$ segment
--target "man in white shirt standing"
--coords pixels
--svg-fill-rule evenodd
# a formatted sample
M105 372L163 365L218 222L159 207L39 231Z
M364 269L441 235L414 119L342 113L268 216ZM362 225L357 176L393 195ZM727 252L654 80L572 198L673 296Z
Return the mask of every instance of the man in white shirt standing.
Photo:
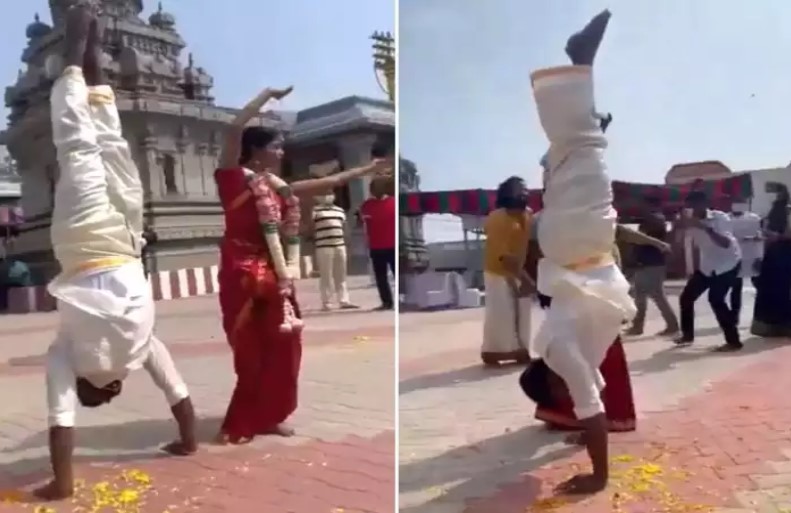
M335 204L335 198L333 194L316 197L316 205L313 210L313 237L319 277L320 293L324 311L330 311L333 293L340 308L345 310L358 308L350 302L347 282L347 253L345 227L346 223L346 215L343 209Z
M739 274L730 293L730 305L735 314L738 326L741 311L743 283L745 278L750 278L754 283L760 272L760 266L763 255L762 219L759 215L749 210L749 206L745 203L735 203L732 205L731 218L733 233L742 251L742 262Z
M736 315L726 301L726 297L733 287L739 275L742 256L740 247L734 235L730 217L725 213L707 208L707 195L701 191L694 191L688 195L681 222L699 253L699 266L690 277L680 297L680 311L681 337L674 342L679 345L688 345L694 342L694 303L707 290L709 302L725 338L725 344L716 350L721 351L736 351L743 347L738 330Z
M135 369L144 368L166 397L179 428L180 439L163 448L172 454L187 455L197 451L194 410L186 387L165 345L154 336L154 302L141 260L143 229L142 207L143 199L139 174L122 133L113 91L104 80L101 65L101 32L94 8L82 1L67 12L63 62L48 61L47 68L58 76L51 93L51 120L60 173L56 189L52 225L52 243L62 272L49 286L50 293L59 301L60 323L56 337L48 352L46 371L50 456L55 479L33 493L45 500L65 499L75 493L72 463L75 419L78 402L86 407L97 407L108 403L121 393L123 381Z

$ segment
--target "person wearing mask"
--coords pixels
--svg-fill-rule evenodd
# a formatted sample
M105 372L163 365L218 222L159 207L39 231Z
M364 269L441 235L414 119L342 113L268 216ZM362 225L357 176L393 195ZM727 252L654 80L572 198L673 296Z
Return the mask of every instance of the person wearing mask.
M370 189L371 196L362 205L359 212L360 219L364 223L374 275L376 285L381 302L381 306L377 310L392 310L394 306L393 294L389 278L388 270L395 275L396 245L396 199L391 193L391 179L386 176L371 180Z
M734 235L740 247L742 254L742 261L739 273L730 294L730 306L736 317L737 326L739 324L742 305L742 296L744 279L749 278L755 286L760 269L760 265L763 254L763 241L760 216L750 211L747 203L733 203L731 211L731 221Z
M734 236L730 216L723 212L707 208L707 195L702 191L693 191L687 196L686 205L680 223L699 253L698 267L690 276L680 296L679 302L680 306L681 336L674 342L678 345L688 345L693 343L695 338L694 327L695 316L694 309L695 302L704 293L708 291L708 299L726 341L717 351L736 351L743 347L737 325L735 313L725 300L738 278L742 257L740 247Z
M346 215L343 209L335 204L335 198L334 193L316 197L316 204L313 210L313 238L319 276L320 292L323 310L327 312L331 309L333 294L341 309L357 309L350 301L347 283L347 254L345 229L346 223Z

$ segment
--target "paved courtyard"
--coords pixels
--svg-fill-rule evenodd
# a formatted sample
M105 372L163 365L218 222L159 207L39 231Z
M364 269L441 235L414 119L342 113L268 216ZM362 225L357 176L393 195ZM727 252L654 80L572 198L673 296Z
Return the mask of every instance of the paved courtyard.
M307 315L299 409L292 422L299 435L292 439L263 437L243 448L219 448L206 444L195 458L168 458L157 449L176 436L167 405L143 371L129 378L124 393L108 407L78 412L79 493L75 499L61 504L42 505L33 503L22 491L49 475L44 390L43 358L57 320L55 313L0 317L0 512L35 511L39 513L70 512L177 513L195 512L274 513L390 513L395 509L394 366L394 314L367 311L321 314L315 280L300 283L300 298ZM208 443L217 431L233 387L234 375L214 296L158 303L158 334L170 347L189 387L199 415L201 440ZM352 298L366 310L379 305L367 278L353 279Z
M750 338L745 329L745 351L733 354L715 354L709 350L722 342L705 298L700 301L696 345L683 349L672 348L668 340L646 336L626 341L639 416L638 432L611 436L613 475L609 489L597 496L578 501L552 495L554 486L588 464L585 453L562 444L563 435L546 432L532 417L534 409L518 388L517 378L521 368L483 369L478 360L482 310L405 314L400 316L400 510L409 513L524 513L534 511L605 513L693 512L754 513L791 513L791 402L787 400L791 384L791 344ZM646 333L654 333L663 328L652 305ZM753 296L746 298L743 318L748 322ZM536 309L533 320L536 327L542 313Z

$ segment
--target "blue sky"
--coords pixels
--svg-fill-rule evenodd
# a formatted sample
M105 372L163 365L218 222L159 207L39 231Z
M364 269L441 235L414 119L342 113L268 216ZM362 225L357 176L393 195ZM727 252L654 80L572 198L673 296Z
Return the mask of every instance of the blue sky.
M221 0L164 0L164 9L176 16L178 30L189 45L182 56L185 63L189 52L194 52L196 64L205 68L216 78L214 93L220 105L240 107L264 87L294 84L295 92L282 103L282 108L303 108L353 94L384 98L373 73L369 36L374 30L395 31L395 8L392 0ZM48 0L14 0L4 2L0 26L4 41L0 48L0 81L4 86L13 83L21 66L20 55L26 43L25 28L39 11L43 21L50 22ZM157 8L157 1L145 0L145 18ZM5 109L1 125L5 126Z
M563 50L567 37L603 8L609 7L614 15L595 67L598 109L614 113L607 159L614 179L659 183L673 163L716 159L736 170L786 166L791 160L791 57L791 2L780 0L741 2L717 0L401 0L399 25L400 91L400 139L402 155L417 162L424 190L492 187L511 174L523 175L532 187L540 184L538 161L548 144L537 119L529 82L530 70L567 62ZM426 218L427 238L435 240L461 238L457 220L433 216Z

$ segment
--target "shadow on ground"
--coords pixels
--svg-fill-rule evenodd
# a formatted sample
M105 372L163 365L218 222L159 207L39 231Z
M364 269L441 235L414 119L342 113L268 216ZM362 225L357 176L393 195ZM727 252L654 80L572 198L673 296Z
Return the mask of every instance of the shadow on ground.
M476 444L451 449L434 457L401 465L399 474L400 494L407 494L411 492L426 491L435 497L422 501L420 505L401 507L401 513L427 513L433 511L443 511L442 506L469 502L475 498L492 495L492 487L498 488L519 480L521 488L519 502L528 506L537 499L541 491L542 483L539 479L525 476L526 472L539 468L553 461L569 456L582 449L572 446L562 445L563 434L547 432L543 426L531 425L517 431L509 431Z
M84 426L75 428L75 461L80 463L123 462L156 459L169 456L159 449L179 436L175 421L163 419L148 419L120 424ZM17 445L0 452L8 463L4 465L7 473L16 476L33 476L25 485L38 480L39 473L49 473L48 438L48 430L32 435ZM222 419L216 418L208 418L197 421L197 435L199 443L203 445L211 444L219 429ZM27 451L35 452L36 456L26 456ZM101 454L85 454L84 450L90 453L97 452ZM18 452L19 457L14 459Z
M702 359L719 358L738 358L747 355L760 353L777 347L778 343L759 337L751 337L743 340L744 347L741 351L724 353L714 352L715 346L698 343L684 347L676 347L670 342L667 348L657 352L646 358L629 362L630 373L637 376L654 373L660 373L681 365L685 365Z
M456 384L468 383L472 383L515 373L520 372L525 369L525 365L521 364L504 365L499 367L487 367L479 363L462 368L431 374L418 376L401 381L399 385L399 394L403 395L415 391L430 388L452 386Z

